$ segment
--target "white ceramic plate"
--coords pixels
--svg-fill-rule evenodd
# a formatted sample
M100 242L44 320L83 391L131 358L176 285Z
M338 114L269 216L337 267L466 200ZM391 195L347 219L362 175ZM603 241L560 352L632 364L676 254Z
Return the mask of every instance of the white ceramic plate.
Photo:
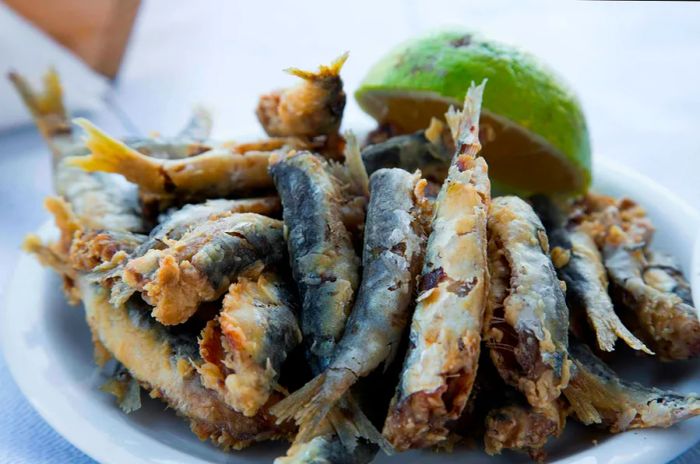
M284 445L264 443L242 452L227 455L207 443L200 442L189 430L187 425L159 402L144 397L144 408L127 416L116 407L112 397L98 389L105 379L92 362L92 347L82 309L69 307L64 300L57 277L28 256L23 256L19 261L8 291L2 318L2 342L7 362L17 383L32 405L51 426L77 447L98 461L108 463L140 462L163 463L183 462L196 463L256 463L269 462L284 452ZM620 166L596 159L595 190L617 196L628 195L645 206L658 229L653 247L672 253L679 259L685 271L691 275L696 301L700 301L700 246L693 262L693 244L700 228L700 220L696 211L661 186ZM599 463L656 463L668 461L691 447L700 437L700 419L695 419L666 430L633 431L611 437L570 422L564 434L548 447L551 462L588 464ZM653 361L635 359L633 363L625 362L615 366L625 377L684 392L700 391L700 361L662 365ZM477 450L459 450L451 454L437 454L429 451L408 453L393 457L379 456L376 463L481 463L530 462L526 456L510 452L494 459Z

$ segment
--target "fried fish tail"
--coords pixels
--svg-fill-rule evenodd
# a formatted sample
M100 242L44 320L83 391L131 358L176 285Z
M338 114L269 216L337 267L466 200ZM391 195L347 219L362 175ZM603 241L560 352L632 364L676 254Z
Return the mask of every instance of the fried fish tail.
M140 153L121 142L111 137L84 118L78 118L74 122L85 130L88 136L85 142L86 147L91 151L91 155L67 158L68 165L78 167L89 172L97 171L120 174L130 181L150 191L161 191L163 187L163 174L153 159Z
M577 342L571 345L570 349L575 368L569 386L564 390L564 394L571 405L578 420L585 424L600 424L614 433L636 428L669 427L679 422L700 414L700 398L696 395L685 395L650 387L646 387L638 383L621 380L612 370L593 354L587 346Z
M62 88L58 74L52 67L44 76L44 87L42 92L34 91L27 80L17 72L10 72L8 76L17 91L31 114L37 127L53 152L55 162L63 157L74 142L68 116L63 103L63 95Z
M296 68L288 68L284 70L288 73L301 78L305 80L314 81L318 80L338 77L342 68L349 56L349 52L346 51L335 59L328 65L320 65L318 71L307 71Z
M196 140L205 140L209 138L211 134L213 124L212 120L212 116L209 110L202 106L196 106L192 111L191 115L185 126L181 129L177 135L177 138Z

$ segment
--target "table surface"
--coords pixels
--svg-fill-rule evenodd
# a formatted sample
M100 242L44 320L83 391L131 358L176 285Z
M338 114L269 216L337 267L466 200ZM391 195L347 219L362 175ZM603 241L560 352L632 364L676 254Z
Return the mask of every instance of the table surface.
M104 110L89 116L111 134L130 135L155 131L173 134L186 119L194 104L203 104L215 112L214 136L225 139L259 132L252 112L259 94L294 82L280 70L290 66L313 68L349 49L351 54L343 73L346 89L355 89L369 65L391 46L411 36L446 25L462 25L493 38L518 45L541 57L560 73L579 94L588 120L595 157L609 157L655 180L695 205L700 197L700 186L694 174L700 172L700 32L700 5L692 3L524 2L373 1L355 1L338 10L328 2L311 1L279 2L193 2L160 0L145 2L137 20L121 74L105 101ZM5 237L0 243L0 289L11 273L23 235L47 219L41 200L52 191L47 153L33 127L0 133L0 227ZM0 462L91 462L87 457L62 439L43 422L21 396L0 357ZM345 119L346 127L367 127L371 123L350 98ZM699 462L700 452L696 449L676 461L684 463Z

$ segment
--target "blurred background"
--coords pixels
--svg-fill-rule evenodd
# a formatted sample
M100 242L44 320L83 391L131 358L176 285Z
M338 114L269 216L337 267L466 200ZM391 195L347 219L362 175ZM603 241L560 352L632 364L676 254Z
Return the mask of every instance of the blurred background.
M149 0L0 0L0 231L0 289L12 270L22 236L48 219L41 206L43 197L51 192L48 154L29 118L4 77L12 68L38 81L48 66L55 66L62 77L70 111L86 115L114 135L134 135L152 132L173 133L183 124L193 106L200 103L212 110L215 117L214 136L222 140L262 135L253 112L259 94L295 82L281 70L291 66L310 70L347 50L351 53L342 75L350 95L372 63L394 45L410 37L443 26L456 25L473 29L491 38L514 44L539 56L562 75L579 95L588 120L595 158L607 157L651 177L695 205L700 199L700 55L700 5L693 2L576 2L404 0L333 2L297 0L293 2ZM87 459L51 431L21 398L0 359L0 395L4 419L0 419L0 462L53 462L58 449L63 462ZM344 122L346 127L371 128L372 122L350 97Z

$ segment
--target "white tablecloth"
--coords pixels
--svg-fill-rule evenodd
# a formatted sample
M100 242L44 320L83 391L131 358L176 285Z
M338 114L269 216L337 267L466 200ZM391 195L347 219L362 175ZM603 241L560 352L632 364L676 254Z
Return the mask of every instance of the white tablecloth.
M257 131L253 110L258 93L294 82L280 70L290 66L312 68L348 49L352 53L343 73L346 86L352 92L371 63L398 41L443 25L463 25L489 36L522 46L545 60L565 78L580 95L588 120L596 157L610 157L654 179L695 204L700 198L700 85L700 5L694 3L600 2L530 2L366 1L335 3L326 1L264 2L202 2L154 0L143 5L116 89L103 110L95 115L99 123L117 134L152 131L173 132L184 122L192 105L200 102L215 110L215 136L228 138ZM22 235L42 222L41 197L50 191L48 164L40 141L31 128L0 134L0 228L5 236L0 244L0 282L4 282L10 273ZM42 421L21 396L0 359L0 463L89 462L88 458L63 440ZM351 98L346 112L347 127L370 124ZM700 462L700 452L684 456L682 463Z

